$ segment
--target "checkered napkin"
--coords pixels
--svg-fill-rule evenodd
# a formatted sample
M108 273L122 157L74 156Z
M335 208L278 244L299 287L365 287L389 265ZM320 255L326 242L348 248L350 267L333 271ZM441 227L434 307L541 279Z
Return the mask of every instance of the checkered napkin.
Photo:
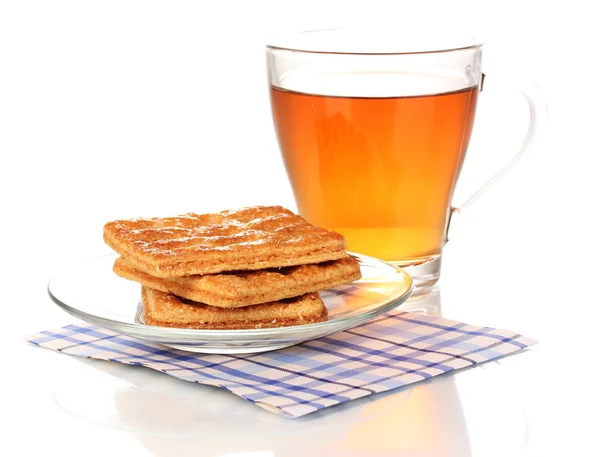
M160 345L121 335L109 330L91 325L70 325L54 331L44 331L29 338L30 343L76 356L144 366L184 380L221 387L266 409L294 417L298 417L340 403L407 385L458 369L494 359L523 349L537 342L510 331L470 325L441 318L404 312L395 310L359 327L278 351L247 355L200 355L166 348Z

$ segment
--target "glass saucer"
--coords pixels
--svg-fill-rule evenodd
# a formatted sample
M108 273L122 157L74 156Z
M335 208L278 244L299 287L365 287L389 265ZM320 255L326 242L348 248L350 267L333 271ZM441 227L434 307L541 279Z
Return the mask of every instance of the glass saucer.
M362 275L362 279L351 284L319 292L329 312L328 321L289 327L235 330L205 330L170 328L145 325L143 318L143 310L140 299L140 285L117 276L111 269L117 255L111 255L93 258L74 265L54 276L48 284L48 292L53 301L66 312L86 322L110 329L125 335L157 343L177 349L202 353L236 354L269 351L294 345L355 327L399 306L408 299L413 290L412 279L406 272L380 260L359 254L351 254L359 260Z

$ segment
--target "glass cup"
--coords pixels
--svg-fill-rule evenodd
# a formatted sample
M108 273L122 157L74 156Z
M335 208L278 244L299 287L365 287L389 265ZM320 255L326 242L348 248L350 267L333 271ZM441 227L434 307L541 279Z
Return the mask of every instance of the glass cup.
M401 36L395 32L338 30L303 31L274 41L266 45L272 114L282 155L300 215L312 223L341 233L346 237L349 250L377 257L406 269L418 287L430 285L439 280L442 252L452 214L458 211L451 203L472 131L479 94L482 90L484 76L481 69L482 45L471 39L453 39L413 34ZM521 90L530 107L530 126L521 148L509 163L468 200L468 204L511 166L530 144L537 126L539 100Z

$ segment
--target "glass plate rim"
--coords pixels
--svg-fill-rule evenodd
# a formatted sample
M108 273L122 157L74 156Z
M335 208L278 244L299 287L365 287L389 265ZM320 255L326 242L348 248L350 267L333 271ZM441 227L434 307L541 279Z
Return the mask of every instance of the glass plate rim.
M276 338L291 337L299 331L306 332L313 330L327 330L340 327L341 321L350 322L357 319L361 322L367 322L384 313L399 306L407 300L414 293L415 286L412 278L406 271L378 258L352 252L347 253L360 260L365 260L382 264L402 274L408 285L401 291L383 300L379 305L365 312L348 315L338 319L331 319L321 322L292 326L271 328L218 330L214 329L192 329L152 326L143 323L133 322L122 322L108 318L95 315L78 309L65 303L53 294L51 288L52 281L61 275L60 273L51 277L47 286L47 292L52 301L67 313L89 323L111 329L117 328L127 330L131 335L155 341L161 341L170 340L177 337L190 341L195 339L219 341L223 342L229 337L233 339L240 336L261 339L268 337ZM111 253L83 259L79 264L109 257L115 257L119 254Z

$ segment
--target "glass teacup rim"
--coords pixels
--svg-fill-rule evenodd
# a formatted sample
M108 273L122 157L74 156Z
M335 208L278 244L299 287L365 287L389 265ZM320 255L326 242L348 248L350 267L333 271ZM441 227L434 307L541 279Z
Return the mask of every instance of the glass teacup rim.
M274 50L316 54L364 55L405 55L426 54L445 53L468 50L475 50L483 46L482 42L472 37L440 34L435 39L440 41L440 45L434 46L417 46L413 49L399 50L359 50L355 51L338 48L329 48L324 44L317 46L308 44L302 45L302 39L310 35L325 34L334 34L341 35L345 33L352 37L356 37L361 33L368 32L372 38L375 33L381 38L397 37L399 39L408 38L406 34L398 33L388 29L377 30L366 28L343 27L324 28L301 30L279 35L267 41L266 48L270 50ZM434 34L425 34L420 40L429 39ZM457 43L452 45L441 45L442 42ZM344 44L351 47L350 43ZM385 43L384 47L390 45ZM295 45L293 40L297 40Z

